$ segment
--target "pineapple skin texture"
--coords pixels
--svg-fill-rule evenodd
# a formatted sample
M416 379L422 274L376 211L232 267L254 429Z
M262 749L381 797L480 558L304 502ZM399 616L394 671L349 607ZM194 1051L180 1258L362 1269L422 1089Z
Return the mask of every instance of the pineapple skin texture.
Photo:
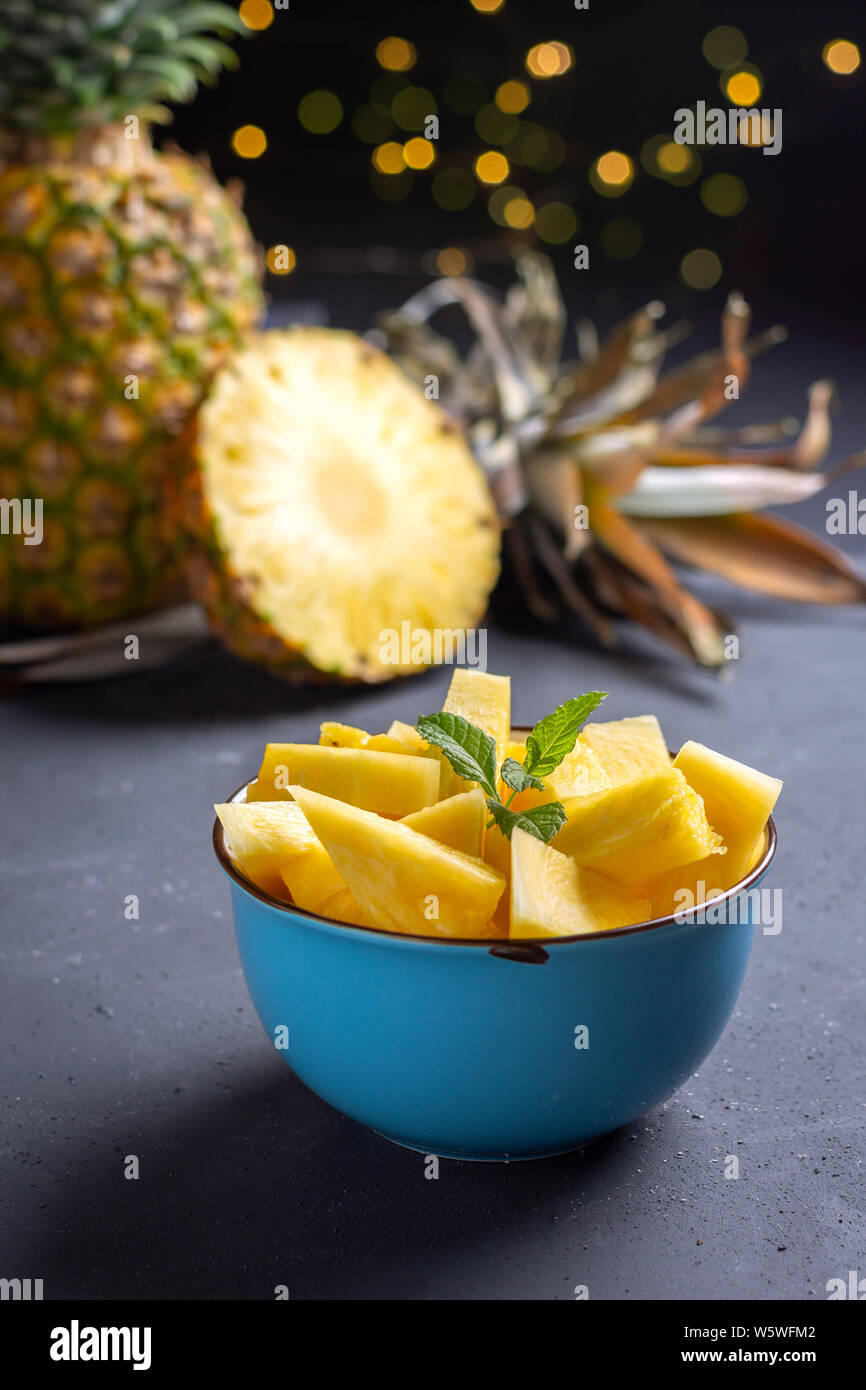
M189 427L214 371L263 316L260 257L240 208L204 167L184 154L153 152L142 135L142 151L130 162L112 158L103 166L58 154L42 163L8 163L0 169L0 496L43 500L43 543L25 547L22 536L0 536L0 614L29 628L75 628L147 610L181 595L180 483L190 459Z

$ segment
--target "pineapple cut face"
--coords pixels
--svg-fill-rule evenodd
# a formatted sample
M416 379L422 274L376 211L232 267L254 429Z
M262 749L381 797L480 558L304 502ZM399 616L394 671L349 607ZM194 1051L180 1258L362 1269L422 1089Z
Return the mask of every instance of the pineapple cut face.
M382 681L451 657L459 634L473 627L483 613L498 572L499 541L488 487L459 429L382 353L350 332L300 327L263 334L219 373L199 418L200 483L205 514L210 519L214 567L229 580L234 596L216 612L220 633L239 649L245 614L262 624L262 657L274 666L301 662L343 677ZM219 607L202 574L199 594L210 608Z
M627 884L640 885L654 875L711 855L725 853L720 835L710 828L701 797L688 784L680 769L670 768L566 803L566 821L551 843L582 866L589 867Z
M511 698L511 688L510 677L497 676L469 668L457 668L453 673L442 712L458 715L480 728L490 736L496 745L498 762L501 761L506 743L510 740Z
M505 878L480 860L458 852L401 823L390 820L295 785L291 790L370 922L388 930L413 935L457 937L480 937L490 935L492 916L505 887Z
M612 783L600 760L593 750L579 739L572 750L552 773L541 779L544 783L544 792L534 788L529 788L517 794L510 803L512 810L523 810L554 800L565 801L609 788ZM526 754L526 745L522 742L509 741L505 746L504 755L522 764ZM512 791L500 780L499 788L501 797L507 800Z
M403 818L402 823L460 852L481 859L483 849L487 811L485 796L479 787L453 796Z
M651 714L613 721L586 724L579 739L593 751L613 787L671 766L671 760L658 719Z
M250 784L247 794L250 801L289 800L292 795L290 787L297 784L385 816L401 817L436 802L439 789L439 764L436 760L399 753L379 752L366 749L283 743L268 744L256 781Z
M721 836L728 852L722 857L712 856L657 876L647 882L644 889L652 898L655 915L665 915L700 903L736 885L755 867L765 848L765 826L782 789L782 782L693 741L683 745L673 764L702 798L709 823Z
M363 748L370 750L405 754L408 748L403 741L386 734L370 734L358 727L345 725L334 721L326 721L321 724L319 744L327 747Z
M580 867L570 858L517 827L511 836L511 902L510 935L515 938L577 935L632 925L647 920L651 905L649 900L636 897L621 885L589 869Z

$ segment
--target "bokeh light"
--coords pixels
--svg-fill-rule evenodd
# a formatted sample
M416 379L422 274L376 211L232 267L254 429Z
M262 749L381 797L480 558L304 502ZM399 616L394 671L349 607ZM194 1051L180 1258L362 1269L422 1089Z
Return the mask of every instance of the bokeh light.
M506 0L469 0L473 8L478 12L484 14L492 14L497 13L503 6Z
M629 156L620 151L612 150L601 155L595 162L590 172L591 181L596 190L608 196L619 196L627 190L634 178L634 165Z
M474 200L477 184L466 170L458 168L439 170L434 177L431 190L435 202L441 207L450 211L462 211Z
M519 132L520 122L516 116L505 114L496 104L488 103L479 110L475 118L475 129L480 138L487 144L506 144L515 138Z
M431 166L435 158L435 151L433 142L419 136L411 138L403 147L403 157L407 166L413 169L422 170Z
M268 270L273 274L287 274L292 272L297 264L296 254L292 248L284 244L278 244L268 248L266 255L266 262Z
M525 60L527 69L534 78L546 79L562 75L572 66L574 59L573 51L568 45L554 41L534 45L528 52Z
M716 215L728 217L737 215L745 206L748 200L748 193L745 183L739 177L725 173L718 173L710 176L702 184L700 190L701 201L708 210Z
M859 67L861 59L858 46L854 43L847 40L836 39L825 45L822 56L825 64L832 72L842 75L848 75L854 72Z
M753 70L742 69L722 76L722 89L730 102L737 107L751 107L760 99L762 91L762 84L758 74Z
M466 273L469 264L466 253L459 247L450 246L439 250L436 259L436 266L440 274L447 276L458 276Z
M437 105L433 94L425 88L414 86L407 86L395 94L391 103L391 113L396 124L402 128L411 131L420 130L424 128L427 117L437 112Z
M748 44L741 30L733 26L723 25L716 27L705 36L702 45L703 55L712 66L722 70L730 68L742 63L747 56Z
M680 264L680 274L687 287L703 290L711 288L718 283L722 273L722 264L716 253L705 248L697 248L686 254Z
M644 243L644 235L642 227L636 219L623 216L611 219L601 230L600 239L603 252L612 259L627 260L638 254Z
M640 159L643 166L649 174L656 178L661 178L674 185L686 185L695 181L701 171L701 161L695 150L686 146L679 145L667 134L660 134L647 139L641 148Z
M417 59L416 49L412 43L405 39L394 36L389 36L378 43L376 50L376 58L380 66L387 71L396 72L406 72L414 66Z
M578 219L572 208L567 204L552 200L537 209L535 220L535 231L540 239L550 244L563 244L569 241L578 229Z
M374 167L379 173L387 175L398 175L407 167L404 157L403 145L395 141L388 141L376 147L372 153L371 157Z
M504 220L509 227L520 230L530 227L534 219L535 211L532 202L524 196L516 196L507 202L504 209Z
M658 167L665 175L676 175L687 171L691 158L691 152L686 146L680 145L674 141L667 141L659 150L657 156Z
M246 27L255 31L265 30L273 22L274 16L273 7L269 0L242 0L239 9L239 17Z
M392 131L393 125L388 109L377 104L369 103L357 109L352 118L352 127L355 134L366 143L375 144L383 142Z
M500 84L496 91L494 100L498 108L506 114L514 115L522 113L530 103L531 95L529 88L525 83L519 80L511 79Z
M315 134L327 134L333 131L341 122L343 115L342 105L336 94L330 91L318 89L306 94L299 103L297 113L300 124L309 132Z
M480 181L487 184L499 184L507 178L510 170L509 162L504 155L496 151L487 151L477 157L475 164L475 172Z
M261 156L267 147L267 139L263 130L258 126L247 124L235 130L231 138L232 147L240 157L252 159Z

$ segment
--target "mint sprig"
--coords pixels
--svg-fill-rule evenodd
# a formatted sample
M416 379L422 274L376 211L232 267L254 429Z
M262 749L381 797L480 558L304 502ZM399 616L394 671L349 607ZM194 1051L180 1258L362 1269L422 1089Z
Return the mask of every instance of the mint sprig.
M419 718L415 727L423 739L440 748L459 777L478 783L484 789L491 815L488 826L496 824L509 841L515 826L523 829L545 843L549 842L564 823L566 816L562 803L554 801L520 811L510 810L515 795L530 788L545 791L543 778L549 775L573 749L583 723L606 697L606 692L595 691L569 700L538 722L527 737L526 756L523 764L510 757L504 759L498 776L512 791L507 801L503 803L497 787L495 742L488 734L459 715L441 712Z

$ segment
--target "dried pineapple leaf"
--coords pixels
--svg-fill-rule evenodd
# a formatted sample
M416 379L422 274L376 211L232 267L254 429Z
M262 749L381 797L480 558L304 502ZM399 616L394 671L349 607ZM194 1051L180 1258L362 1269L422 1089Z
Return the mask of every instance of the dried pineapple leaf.
M630 491L618 499L617 506L627 516L648 518L666 518L712 516L755 510L768 506L795 503L814 495L826 487L827 477L820 473L801 473L791 470L748 465L727 464L723 466L681 467L673 468L652 466L643 470Z
M636 523L645 536L663 549L669 556L684 563L720 575L736 585L782 599L823 604L866 602L866 582L843 555L805 529L775 516L746 514L723 517L640 521Z

